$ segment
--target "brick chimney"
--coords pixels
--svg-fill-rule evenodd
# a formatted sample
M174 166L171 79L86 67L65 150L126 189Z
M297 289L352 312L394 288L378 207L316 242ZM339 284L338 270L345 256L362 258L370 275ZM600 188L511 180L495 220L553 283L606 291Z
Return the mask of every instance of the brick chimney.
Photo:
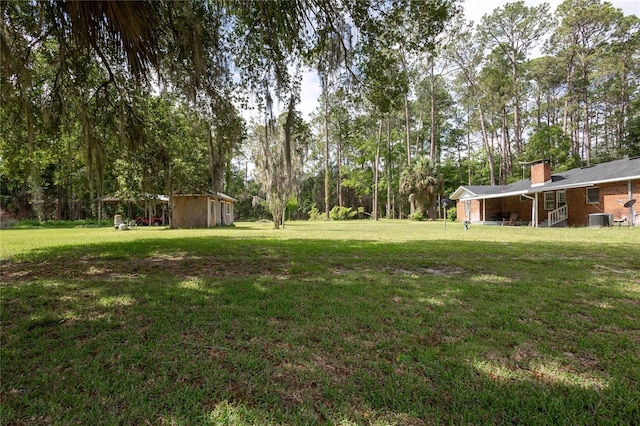
M531 163L531 186L538 186L542 185L546 182L551 180L551 167L550 160L539 160Z

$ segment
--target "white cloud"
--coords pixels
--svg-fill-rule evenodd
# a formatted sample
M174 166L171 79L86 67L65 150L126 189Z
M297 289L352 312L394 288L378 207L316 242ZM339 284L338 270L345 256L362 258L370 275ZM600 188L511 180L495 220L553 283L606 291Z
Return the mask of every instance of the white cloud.
M301 93L300 104L297 109L301 111L303 117L307 120L309 119L311 114L315 111L318 106L318 100L321 93L321 89L318 77L317 72L310 70L304 74L301 86Z

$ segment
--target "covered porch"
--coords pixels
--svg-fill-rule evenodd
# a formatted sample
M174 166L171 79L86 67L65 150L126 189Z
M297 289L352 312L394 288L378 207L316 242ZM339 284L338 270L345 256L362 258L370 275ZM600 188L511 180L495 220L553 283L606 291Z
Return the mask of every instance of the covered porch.
M481 196L476 194L465 194L457 199L458 221L466 221L471 224L501 226L505 225L516 226L549 227L568 226L569 211L566 199L566 190L548 191L543 193L537 192L528 194L523 191L517 193Z

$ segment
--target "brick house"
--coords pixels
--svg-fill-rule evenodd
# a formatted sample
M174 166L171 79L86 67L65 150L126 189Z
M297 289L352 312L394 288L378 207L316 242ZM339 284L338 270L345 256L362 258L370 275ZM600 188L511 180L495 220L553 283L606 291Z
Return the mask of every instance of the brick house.
M509 224L530 225L534 227L597 225L602 219L604 225L610 225L615 223L640 226L640 203L626 207L630 200L638 200L640 196L640 156L570 170L553 174L549 160L541 160L531 163L531 179L526 179L507 185L485 186L461 186L449 197L457 202L457 221L478 224Z

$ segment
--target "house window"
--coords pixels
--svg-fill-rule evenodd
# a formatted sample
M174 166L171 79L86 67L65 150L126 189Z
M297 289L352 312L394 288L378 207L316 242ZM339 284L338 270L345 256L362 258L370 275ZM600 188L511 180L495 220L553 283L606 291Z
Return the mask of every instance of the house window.
M556 194L556 208L559 208L565 205L566 205L566 191L557 191Z
M593 188L588 188L586 189L586 193L587 203L590 204L598 204L600 200L599 195L599 188L595 187L591 187Z
M556 201L554 192L545 192L544 195L544 209L547 210L554 210L555 208L555 203Z
M226 209L226 215L230 215L230 208L231 204L229 203L225 203Z

